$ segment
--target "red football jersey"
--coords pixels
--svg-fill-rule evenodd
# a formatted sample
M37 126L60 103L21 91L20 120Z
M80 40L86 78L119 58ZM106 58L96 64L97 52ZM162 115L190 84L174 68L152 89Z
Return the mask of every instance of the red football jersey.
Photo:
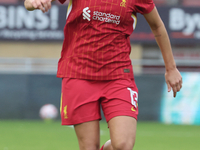
M137 20L136 14L139 13L143 14L151 12L154 7L153 0L71 0L68 6L66 25L65 24L64 33L65 37L64 39L63 46L60 59L58 64L58 68L57 77L64 77L84 79L95 80L110 80L128 78L133 78L133 71L131 61L129 56L131 49L130 41L129 37L134 30ZM63 4L66 0L58 0Z

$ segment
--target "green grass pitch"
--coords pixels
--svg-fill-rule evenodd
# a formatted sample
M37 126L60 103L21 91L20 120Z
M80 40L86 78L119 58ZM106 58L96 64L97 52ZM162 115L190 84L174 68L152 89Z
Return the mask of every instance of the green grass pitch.
M0 120L0 150L78 150L78 144L74 130L72 127L65 126L61 126L59 121L48 123L41 121L26 121L28 120L20 121L12 121ZM138 122L137 131L136 142L135 146L133 150L199 150L200 144L200 126L178 125L166 125L154 122ZM101 121L101 145L109 139L109 131L106 122Z

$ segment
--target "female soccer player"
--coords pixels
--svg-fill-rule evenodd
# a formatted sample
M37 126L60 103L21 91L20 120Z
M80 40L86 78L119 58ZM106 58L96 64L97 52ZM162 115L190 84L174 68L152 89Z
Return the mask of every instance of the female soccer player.
M101 119L100 110L101 106L109 128L111 140L107 141L101 148L101 150L132 150L135 142L137 118L138 112L138 90L135 83L133 73L131 62L129 56L131 49L129 37L135 28L137 20L136 13L141 13L149 24L162 53L166 70L165 77L169 92L172 87L175 98L177 92L182 88L182 78L177 68L174 60L170 43L165 27L152 0L71 0L68 7L66 23L64 30L65 36L60 61L59 59L57 76L62 78L62 84L61 111L62 125L74 125L79 144L80 150L99 150L100 139L99 126L99 120ZM41 9L44 13L49 10L51 6L51 0L25 0L25 6L27 10ZM67 0L58 0L63 3Z

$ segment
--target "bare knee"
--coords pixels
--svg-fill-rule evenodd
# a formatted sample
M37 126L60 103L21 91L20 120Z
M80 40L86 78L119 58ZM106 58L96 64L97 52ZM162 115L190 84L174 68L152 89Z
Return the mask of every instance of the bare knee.
M109 125L111 141L113 149L114 150L132 150L135 142L136 131L136 127L137 123L136 119L133 118L128 116L119 116L112 118L108 123Z
M112 144L113 150L132 150L134 146L135 142L136 141L126 140L119 140L121 141L111 142Z
M92 138L79 137L78 143L79 141L79 146L80 150L99 150L100 145L98 140L90 139Z
M80 150L99 150L99 144L98 143L94 144L80 144L82 143L79 144Z

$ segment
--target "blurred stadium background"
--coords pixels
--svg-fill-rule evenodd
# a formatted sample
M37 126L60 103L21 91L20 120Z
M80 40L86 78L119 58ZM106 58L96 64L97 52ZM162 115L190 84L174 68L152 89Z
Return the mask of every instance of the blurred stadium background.
M60 127L59 116L56 123L46 124L40 121L39 114L39 109L45 104L52 103L59 109L61 83L61 79L56 77L57 62L59 58L62 46L63 34L63 30L68 3L61 5L57 2L53 3L52 9L47 13L44 14L39 11L27 12L23 5L23 0L0 0L0 136L0 150L43 150L64 149L71 150L78 149L74 132L71 133L72 128ZM154 1L167 29L172 45L174 56L178 67L183 77L183 86L182 91L178 93L174 100L172 92L167 93L164 76L165 69L160 51L146 22L142 16L138 14L138 21L136 29L130 38L132 46L132 51L131 56L137 85L139 89L139 100L138 139L135 149L142 150L169 150L189 149L198 150L198 140L200 137L200 40L200 0L154 0ZM107 126L103 120L101 133L102 143L106 141L109 137ZM52 139L56 142L49 143ZM19 135L21 135L22 139L18 139ZM65 143L65 147L60 144ZM171 147L172 143L175 146Z

